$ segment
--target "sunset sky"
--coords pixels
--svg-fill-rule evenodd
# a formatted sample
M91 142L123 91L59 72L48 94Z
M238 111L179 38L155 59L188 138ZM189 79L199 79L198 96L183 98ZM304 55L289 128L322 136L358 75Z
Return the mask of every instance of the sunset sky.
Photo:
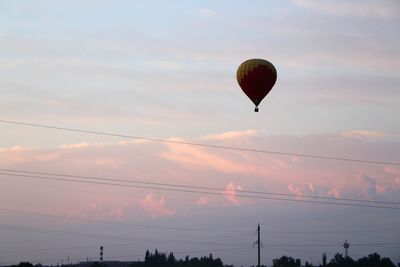
M173 251L178 259L187 255L200 257L212 253L228 264L248 266L257 264L256 228L260 222L263 246L261 262L270 266L273 259L286 254L319 265L325 251L329 260L337 253L344 253L343 244L346 239L351 243L349 253L355 260L375 251L400 263L400 2L395 0L379 1L319 1L303 0L281 1L231 0L177 1L173 0L123 1L14 1L2 0L0 7L0 265L29 261L53 264L99 259L99 246L104 246L104 260L142 260L146 250ZM265 58L275 65L278 75L276 84L255 113L254 106L237 84L236 71L241 62L250 58ZM128 138L20 125L7 121L144 138ZM178 144L178 142L271 151L292 154L286 155ZM384 162L379 164L301 157L305 155ZM344 202L343 198L361 200L365 202ZM249 198L249 191L263 192ZM145 140L150 138L161 139L169 142ZM360 207L381 205L387 208Z

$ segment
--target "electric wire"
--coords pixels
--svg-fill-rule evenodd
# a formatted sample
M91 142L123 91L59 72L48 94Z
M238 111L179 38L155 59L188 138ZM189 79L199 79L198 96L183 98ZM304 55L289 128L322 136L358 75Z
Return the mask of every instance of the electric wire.
M85 237L86 238L100 239L111 240L128 241L145 242L154 242L158 244L161 243L175 243L180 244L184 243L194 245L214 245L231 246L233 247L247 245L243 243L231 243L208 241L197 241L169 239L144 238L140 237L120 236L86 233L76 232L56 230L35 228L33 227L16 225L4 224L0 224L0 228L11 231L20 231L37 233L42 234L61 234L71 236L76 236L81 238Z
M312 231L263 231L263 233L275 233L294 234L328 234L347 233L355 233L355 232L359 233L382 232L387 232L400 231L400 229L394 229L396 228L389 229L383 228L379 229L375 228L376 229L362 229L342 230L332 230Z
M7 212L12 213L32 215L37 216L57 219L70 220L85 222L88 222L104 224L124 226L131 226L143 228L166 230L178 231L199 232L208 232L213 231L211 232L236 233L248 233L248 231L244 231L226 230L220 229L200 228L178 227L174 227L155 225L143 224L131 223L127 223L112 221L108 221L100 220L85 218L80 218L65 216L50 214L41 213L29 211L24 211L7 208L0 208L0 212Z
M63 127L40 124L31 123L6 120L0 119L0 123L12 124L22 126L26 126L49 129L65 131L99 135L106 136L127 138L132 139L175 144L184 145L213 148L217 149L232 150L276 155L287 156L293 156L307 158L327 160L344 161L358 163L362 163L382 165L387 165L400 166L399 162L382 161L351 158L319 155L313 154L297 153L277 151L258 149L239 147L216 145L184 141L181 141L166 139L145 137L123 134L103 132L97 131Z
M267 244L263 246L266 247L321 247L319 246L326 247L333 247L342 246L342 244L313 244L303 243L301 244ZM351 245L352 247L357 246L380 246L395 245L399 245L400 247L400 242L375 242L371 243L351 243Z
M0 172L0 175L42 180L60 181L67 182L81 183L113 186L131 188L136 188L158 190L178 192L191 193L213 195L222 196L226 196L227 194L223 192L214 192L199 190L191 190L187 189L171 188L150 186L136 185L116 183L102 182L83 180L78 180L56 177L30 175L20 174L5 173ZM296 199L286 198L272 197L262 196L243 194L235 194L235 197L248 198L270 200L275 200L293 202L307 203L320 204L332 205L347 206L385 209L400 210L400 207L392 206L369 205L365 204L354 203L336 202L320 201L314 200Z
M0 171L23 173L43 175L50 176L54 176L74 178L79 178L91 180L96 180L118 182L138 184L154 185L159 186L163 186L194 189L206 190L231 192L235 192L237 190L226 188L209 187L201 186L196 186L180 184L165 183L142 181L138 180L109 178L90 176L75 175L58 173L44 172L40 172L27 170L23 170L9 169L0 168ZM319 196L305 195L296 195L284 193L269 192L257 191L244 190L240 190L241 193L281 196L289 197L304 198L323 199L328 200L341 201L360 202L364 203L385 204L400 205L400 202L379 201L371 200L365 200L349 198L339 198Z
M52 218L72 220L77 219L82 220L79 218L68 217L48 214L36 213L23 211L19 211L7 209L0 209L2 211L14 212ZM318 244L312 244L312 246L316 245L331 246L336 246L336 243L327 243L326 241L295 237L291 235L292 236L283 236L286 239L290 238L291 240L295 239L309 241L314 242L318 242ZM299 231L271 232L267 232L263 231L263 236L274 237L271 233L283 233L287 234L300 233L305 233L309 234L316 233L321 233L322 231L317 232L309 231ZM214 233L212 238L235 238L247 236L247 237L251 236L249 234L243 235L245 234L237 235L224 236L216 237ZM111 223L117 225L122 225L137 226L136 224L132 224L116 222L110 222L104 221L94 220L94 222L99 223ZM389 242L384 243L374 243L371 245L387 246L399 245L399 242ZM362 230L358 230L358 232L365 232L381 230L389 231L398 231L398 229L366 229ZM191 229L183 228L172 228L175 230L180 230L180 229L192 231L195 230L213 231L209 229L205 229L189 228ZM353 230L349 230L345 231L323 231L329 233L350 233L355 231ZM372 244L370 243L359 244L357 243L353 243L354 245L367 246ZM170 229L170 227L155 226L158 228L165 229ZM133 245L133 243L128 243L130 244L112 245L113 246ZM90 246L80 247L72 247L74 248L90 248ZM2 250L0 253L9 252L11 253L13 251L6 251ZM52 250L59 250L63 248L52 248ZM277 246L285 246L285 244L277 244ZM36 250L47 250L45 249L33 249ZM280 235L276 237L283 238ZM14 230L19 228L11 228ZM220 232L219 229L215 231ZM303 245L307 246L307 243ZM269 244L265 246L270 246Z
M149 241L158 243L186 243L194 245L213 245L234 246L232 247L212 250L211 251L224 250L232 250L239 249L250 248L249 246L243 247L245 244L215 242L205 241L207 242L198 241L176 240L170 240L154 239L133 237L125 237L93 234L72 232L44 229L33 228L25 226L21 226L0 224L0 226L9 230L21 231L25 231L37 233L54 234L64 234L82 237L97 238L105 239L110 240L131 240L140 241L140 245L145 241ZM64 248L40 249L34 249L28 251L45 251L66 249L83 248L87 248L90 246L82 246L78 247L74 247ZM130 244L106 245L109 247L118 246L135 245L132 243ZM209 250L205 250L207 252L211 252ZM121 258L121 256L117 256L119 257L114 258ZM10 253L13 251L6 251ZM74 260L73 258L69 260ZM44 260L40 262L45 262ZM17 251L20 253L20 250ZM176 252L173 253L177 254Z
M91 248L98 248L98 246L90 245L82 246L84 245L80 246L72 245L74 246L62 247L54 247L54 246L50 248L37 248L19 249L18 251L12 250L0 250L0 253L4 254L5 253L19 253L23 251L24 252L31 252L42 251L46 252L50 251L65 250L84 249ZM111 244L107 243L108 248L113 247L111 248L120 247L127 247L137 245L137 243L135 243ZM225 248L228 249L235 249L238 247L233 247L231 248Z
M173 227L157 225L140 224L132 223L127 223L112 221L100 220L84 218L65 216L43 213L5 208L0 208L0 212L5 212L30 215L42 217L85 222L91 222L95 223L115 225L124 226L131 226L143 228L158 229L164 230L183 231L187 231L194 232L198 231L205 232L214 232L239 233L243 233L239 235L220 236L224 238L227 237L241 237L248 236L249 231L227 230L220 229L216 228L199 228L177 227ZM341 230L307 231L263 231L262 236L269 237L282 237L286 238L289 236L272 235L273 234L321 234L344 233L352 233L356 232L358 233L381 232L395 232L400 231L400 229L385 229L387 228L378 229L363 229ZM303 240L324 242L320 240L308 239L301 239ZM292 238L298 239L300 238L291 236L289 237ZM215 237L215 234L212 236Z

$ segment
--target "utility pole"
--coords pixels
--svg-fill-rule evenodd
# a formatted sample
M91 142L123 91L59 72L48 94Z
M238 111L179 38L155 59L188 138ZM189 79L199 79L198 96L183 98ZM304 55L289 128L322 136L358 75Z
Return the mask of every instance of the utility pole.
M260 240L260 224L258 224L257 231L257 241L253 243L256 244L257 244L258 252L258 265L256 266L260 267L261 266L260 263L260 248L262 244Z
M260 239L260 225L259 223L257 228L258 236L258 242L257 240L258 246L258 267L260 267L260 248L261 244Z

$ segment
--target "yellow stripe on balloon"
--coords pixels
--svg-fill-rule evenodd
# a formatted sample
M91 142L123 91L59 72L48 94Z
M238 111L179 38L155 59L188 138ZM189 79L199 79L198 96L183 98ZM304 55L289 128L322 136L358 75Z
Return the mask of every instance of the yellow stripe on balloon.
M239 67L237 71L237 79L240 83L245 77L245 76L253 70L262 65L266 66L270 68L271 68L270 64L268 64L268 62L262 59L251 59L242 63Z

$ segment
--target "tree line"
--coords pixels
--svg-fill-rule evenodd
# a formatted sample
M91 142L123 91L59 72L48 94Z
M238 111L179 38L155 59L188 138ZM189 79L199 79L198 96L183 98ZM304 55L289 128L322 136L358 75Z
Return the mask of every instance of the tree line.
M373 253L361 258L355 260L350 257L344 256L338 252L332 259L328 260L325 252L322 256L322 263L318 265L313 265L306 261L303 265L301 260L287 256L283 256L279 258L273 259L271 267L397 267L390 258L382 257L377 253ZM148 250L146 250L144 261L131 262L127 267L233 267L233 265L227 265L219 258L214 258L211 253L207 256L190 258L188 255L183 259L176 259L173 252L167 253L162 253L157 250L153 253ZM93 262L88 264L88 262L82 262L82 263L67 265L73 267L113 267L112 262ZM28 262L22 262L17 265L13 265L8 267L44 267L40 264L34 265ZM265 264L260 267L267 267ZM398 263L398 267L400 267L400 263Z
M355 260L350 257L346 257L339 253L335 254L333 258L328 261L326 253L322 254L322 263L318 265L313 265L307 261L302 264L302 261L288 256L283 256L272 261L272 267L396 267L396 265L392 262L390 258L382 257L377 253L373 253L367 256ZM225 265L220 258L214 258L212 254L199 258L195 257L190 259L188 255L183 259L177 260L172 252L168 253L161 253L156 250L151 254L147 249L145 256L144 262L140 262L134 267L210 267L234 267L231 265ZM397 266L400 267L400 262ZM261 267L268 267L264 265Z
M322 254L322 264L314 266L306 261L304 265L302 265L301 260L286 256L282 256L281 258L273 260L272 267L325 267L396 267L396 265L392 262L390 258L382 257L377 253L373 253L365 257L355 260L350 257L345 257L341 254L337 253L328 263L326 253ZM397 266L400 267L400 262Z

